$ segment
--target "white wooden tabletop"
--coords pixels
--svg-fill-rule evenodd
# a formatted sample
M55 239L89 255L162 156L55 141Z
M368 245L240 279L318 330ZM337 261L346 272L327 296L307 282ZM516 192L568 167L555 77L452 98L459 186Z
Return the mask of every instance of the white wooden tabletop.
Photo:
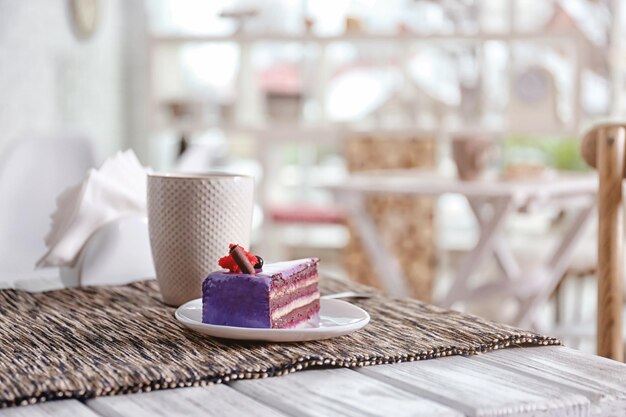
M372 366L354 369L334 368L301 371L281 377L238 381L198 388L180 388L119 396L95 398L84 403L76 400L64 400L0 410L0 417L32 416L37 417L70 416L74 417L211 416L227 417L244 415L261 416L523 416L626 416L626 365L564 347L552 346L506 349L469 357L457 356L398 364ZM38 291L58 288L54 273L42 271L38 275L25 279L6 280L3 286Z
M593 195L597 192L598 182L597 175L592 173L580 174L557 174L550 176L513 180L501 179L492 179L468 181L450 177L443 177L436 173L414 170L389 170L387 171L370 171L352 175L346 180L337 184L327 184L327 188L343 193L378 194L403 194L436 196L448 193L461 194L470 197L511 197L515 200L522 201L533 198L562 198Z
M264 416L525 416L626 416L626 365L563 347L537 347L508 349L470 357L458 356L398 364L373 366L356 369L326 369L301 371L282 377L238 381L225 384L194 388L183 388L93 399L83 403L76 400L66 400L0 410L0 417L34 416L115 417L170 416L216 416L223 417L247 415Z

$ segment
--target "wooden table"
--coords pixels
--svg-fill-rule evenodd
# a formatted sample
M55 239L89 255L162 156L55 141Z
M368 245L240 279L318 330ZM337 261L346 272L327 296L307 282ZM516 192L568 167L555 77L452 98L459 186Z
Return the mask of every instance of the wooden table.
M458 267L450 290L437 304L449 307L458 302L465 302L505 293L518 299L519 305L518 313L514 320L517 325L523 327L531 326L538 310L547 300L555 288L570 262L574 250L595 207L597 188L597 177L593 175L560 175L549 178L518 180L461 181L455 178L445 178L435 174L407 170L372 172L352 176L349 180L329 187L347 209L359 232L366 250L379 275L385 278L384 282L387 292L393 295L402 296L408 292L400 266L390 250L379 243L377 227L365 206L365 199L371 195L439 196L445 194L459 194L466 197L479 226L480 236L473 249L468 252ZM502 230L509 215L517 211L532 211L548 203L576 213L556 246L547 257L531 267L519 265L502 235ZM486 256L494 254L502 272L499 280L476 287L470 286L470 279Z
M0 417L32 416L37 417L70 416L74 417L211 416L225 417L245 415L258 416L318 416L323 415L368 416L626 416L626 365L564 347L550 346L506 349L469 357L458 356L389 365L372 366L354 369L332 368L307 370L280 377L253 380L229 381L224 384L193 388L181 388L112 397L100 397L83 403L76 400L65 400L0 410ZM55 270L38 272L15 279L0 275L0 287L19 288L35 291L61 288L61 282Z
M0 417L31 416L35 417L70 416L76 417L209 416L227 417L244 415L265 416L338 416L626 416L626 365L563 347L539 347L537 348L507 349L470 357L451 357L407 363L366 367L357 369L327 369L302 371L282 377L230 382L226 384L194 388L182 388L112 397L102 397L82 403L73 399L0 410Z

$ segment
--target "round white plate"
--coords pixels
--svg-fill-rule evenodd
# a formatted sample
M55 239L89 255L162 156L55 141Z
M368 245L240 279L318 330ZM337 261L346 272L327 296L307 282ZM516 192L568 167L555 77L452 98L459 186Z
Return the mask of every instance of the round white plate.
M175 316L178 321L187 327L204 334L221 338L244 340L283 342L296 342L326 339L349 334L364 327L370 320L369 314L364 310L345 301L330 299L320 299L320 311L319 324L315 325L312 324L297 328L285 329L250 328L215 325L202 323L202 299L195 299L184 304L176 310Z

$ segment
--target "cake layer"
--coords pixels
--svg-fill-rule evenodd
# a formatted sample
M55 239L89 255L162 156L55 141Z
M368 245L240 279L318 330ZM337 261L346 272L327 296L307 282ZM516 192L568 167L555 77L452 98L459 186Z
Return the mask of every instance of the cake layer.
M316 290L301 297L295 298L288 303L271 311L271 316L272 320L276 320L291 313L293 311L306 306L312 303L319 302L319 298L320 296L319 292Z
M308 295L318 291L318 286L317 282L314 282L302 287L295 287L290 291L277 296L270 292L270 308L272 311L278 308L280 308L290 303L293 299Z
M288 314L272 321L272 327L277 328L290 328L297 327L314 318L319 317L320 303L319 305L319 297L317 300L297 309L293 310Z
M270 298L274 299L279 298L290 295L294 292L306 287L313 285L317 286L318 280L317 273L304 275L303 274L302 278L296 280L292 283L284 284L280 286L272 285L270 294Z
M311 260L297 271L287 278L283 277L282 281L272 277L272 286L270 292L270 307L272 323L272 327L293 327L293 320L298 321L304 320L319 311L319 298L317 264L317 260Z

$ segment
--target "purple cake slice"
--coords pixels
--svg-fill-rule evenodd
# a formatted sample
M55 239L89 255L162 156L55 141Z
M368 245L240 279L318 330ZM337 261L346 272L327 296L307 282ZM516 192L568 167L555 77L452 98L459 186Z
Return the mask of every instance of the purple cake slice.
M315 258L304 259L264 265L256 274L221 271L210 273L203 283L203 307L202 322L210 324L242 327L263 328L288 328L297 327L318 316L320 305L317 265L319 260Z

